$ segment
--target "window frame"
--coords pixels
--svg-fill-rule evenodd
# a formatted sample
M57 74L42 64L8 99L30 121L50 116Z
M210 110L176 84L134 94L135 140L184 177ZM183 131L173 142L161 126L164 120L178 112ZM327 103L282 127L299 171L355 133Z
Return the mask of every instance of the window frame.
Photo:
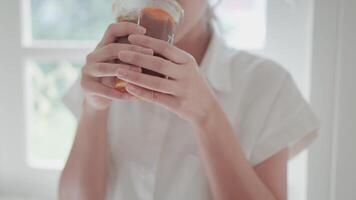
M323 199L327 200L348 199L353 199L356 194L354 187L356 177L354 171L356 164L356 159L351 152L355 150L354 146L355 136L356 129L353 122L356 116L355 107L355 91L353 87L356 83L354 78L356 61L352 52L356 51L354 36L356 30L353 21L356 16L354 10L356 5L354 1L334 0L314 0L314 16L313 20L314 26L312 56L312 64L313 68L312 91L311 102L316 111L321 118L322 125L320 131L320 136L316 143L310 150L308 168L310 175L308 182L309 187L308 194L308 199Z
M27 141L29 127L28 120L30 112L30 101L27 101L31 95L28 84L27 65L28 60L38 59L61 60L65 59L84 62L85 57L95 46L95 42L61 42L55 45L45 45L49 41L31 42L30 35L25 34L30 32L31 23L30 0L14 0L0 3L0 22L5 25L5 29L0 31L0 43L5 45L0 46L1 52L7 52L6 56L0 58L5 72L1 77L5 82L14 82L13 87L17 89L16 92L10 92L6 94L1 94L1 98L0 102L4 109L0 114L0 119L5 119L5 123L1 125L0 129L2 134L0 142L0 197L3 195L12 197L17 196L39 199L56 199L57 189L57 185L60 173L60 169L51 169L44 167L38 168L34 168L29 165L27 153L28 147ZM12 109L14 104L19 105L16 109ZM10 24L6 19L12 19ZM7 91L5 88L0 91Z

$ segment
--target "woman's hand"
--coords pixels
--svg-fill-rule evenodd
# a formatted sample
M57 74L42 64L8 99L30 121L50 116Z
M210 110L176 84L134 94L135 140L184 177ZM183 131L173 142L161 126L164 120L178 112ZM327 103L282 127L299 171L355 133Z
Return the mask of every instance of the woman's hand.
M88 103L96 109L104 109L108 108L113 100L128 100L133 99L132 95L126 92L121 92L113 88L113 77L116 78L117 72L119 65L114 63L114 61L117 57L118 53L123 50L128 50L145 54L153 55L153 50L136 45L116 43L115 42L118 37L124 37L130 34L144 34L146 29L134 23L124 22L111 24L106 31L103 38L99 43L94 51L87 56L87 60L85 65L82 69L81 86L85 93L86 98L86 103ZM138 67L131 67L130 69L137 72L142 70Z
M204 79L200 72L196 61L190 54L166 42L143 35L133 34L128 37L131 44L140 46L151 49L156 53L164 57L164 58L159 57L126 50L120 51L118 58L128 64L121 64L118 71L117 77L128 82L126 88L129 93L142 99L162 105L171 111L177 114L190 122L194 123L203 121L205 116L212 110L217 103L216 97ZM169 79L165 79L130 70L133 66L137 66L161 73L169 77Z

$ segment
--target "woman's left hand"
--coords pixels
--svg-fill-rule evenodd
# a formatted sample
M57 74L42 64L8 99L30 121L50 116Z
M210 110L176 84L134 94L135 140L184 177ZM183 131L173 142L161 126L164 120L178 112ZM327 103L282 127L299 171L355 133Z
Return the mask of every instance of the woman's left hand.
M117 72L117 77L129 83L126 86L127 91L138 98L151 102L158 103L192 123L198 123L204 121L204 117L217 105L217 101L213 92L203 77L199 70L198 65L193 56L186 52L166 42L143 35L134 34L129 36L130 43L152 49L156 53L164 57L164 58L139 53L131 51L120 51L118 56L120 60L127 64L119 64L119 69ZM145 68L166 75L170 79L165 79L131 70L134 66Z

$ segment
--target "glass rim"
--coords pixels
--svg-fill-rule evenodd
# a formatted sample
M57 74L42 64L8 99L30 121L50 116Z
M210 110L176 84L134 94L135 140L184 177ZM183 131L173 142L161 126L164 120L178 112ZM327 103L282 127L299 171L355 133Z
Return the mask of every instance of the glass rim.
M171 15L175 23L179 24L182 20L184 16L184 10L181 5L176 1L178 0L145 0L140 3L144 3L140 5L138 5L134 3L129 6L125 9L126 8L119 8L121 7L117 4L116 0L114 0L113 3L113 12L115 16L116 17L125 16L129 17L131 14L133 18L135 15L139 15L139 14L143 9L151 7L154 8L158 8L162 9ZM139 1L135 2L138 3Z
M165 11L169 13L177 24L181 22L184 16L184 10L180 4L175 0L150 0L147 6L150 7L156 7L164 9ZM165 3L166 4L161 4L161 3Z

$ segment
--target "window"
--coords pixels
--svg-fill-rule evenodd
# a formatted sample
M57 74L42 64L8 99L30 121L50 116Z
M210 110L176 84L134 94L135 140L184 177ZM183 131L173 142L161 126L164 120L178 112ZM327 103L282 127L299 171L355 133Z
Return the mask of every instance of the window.
M35 51L48 49L50 51L43 51L36 57L28 56L25 63L26 69L27 82L29 86L28 100L30 105L28 119L28 159L30 166L38 168L61 169L63 166L70 149L75 131L76 125L76 121L72 115L61 102L61 98L74 82L78 75L83 64L84 53L82 53L77 49L86 49L88 52L92 46L100 39L108 24L112 22L111 5L111 0L65 0L61 1L55 0L24 0L29 1L24 9L28 10L25 23L26 28L24 33L23 44L30 52ZM65 54L69 49L71 56L58 56L57 54Z
M31 34L31 41L38 41L49 40L54 41L94 41L99 40L108 23L112 22L111 5L111 0L60 0L62 1L54 0L30 0L30 5L31 17L30 15L31 30L26 34Z

